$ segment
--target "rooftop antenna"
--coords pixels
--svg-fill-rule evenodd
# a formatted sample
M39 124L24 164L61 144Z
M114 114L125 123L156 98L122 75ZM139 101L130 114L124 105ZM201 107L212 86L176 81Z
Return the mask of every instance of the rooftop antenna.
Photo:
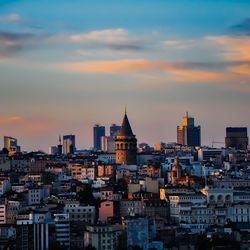
M61 145L61 135L59 135L59 145Z
M188 119L188 111L186 111L186 116Z
M125 104L125 114L127 114L127 108Z

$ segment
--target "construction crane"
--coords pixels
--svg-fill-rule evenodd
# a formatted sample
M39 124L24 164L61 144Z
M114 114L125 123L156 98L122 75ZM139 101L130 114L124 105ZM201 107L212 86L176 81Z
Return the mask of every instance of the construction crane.
M225 144L225 142L221 142L212 140L212 148L213 148L215 143L218 144Z

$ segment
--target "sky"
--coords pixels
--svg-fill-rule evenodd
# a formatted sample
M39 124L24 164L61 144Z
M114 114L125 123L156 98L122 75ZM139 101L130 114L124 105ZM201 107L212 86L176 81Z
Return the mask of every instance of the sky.
M59 135L76 134L76 145L78 149L93 147L93 126L97 123L106 126L106 134L109 135L109 126L113 123L120 125L123 118L125 104L132 128L139 142L148 142L151 146L158 141L169 142L176 142L176 126L181 124L186 111L195 118L195 123L201 126L202 145L211 145L213 141L224 142L225 128L229 126L250 126L250 0L178 0L174 1L160 0L126 0L122 1L112 0L76 0L72 1L64 0L0 0L0 147L3 147L3 135L16 137L23 150L35 150L40 149L48 152L49 146L58 144ZM217 143L218 148L224 145Z

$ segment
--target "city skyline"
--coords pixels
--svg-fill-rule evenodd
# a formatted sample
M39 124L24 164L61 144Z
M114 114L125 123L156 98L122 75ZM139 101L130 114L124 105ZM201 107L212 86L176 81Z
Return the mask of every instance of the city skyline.
M74 133L69 133L70 135L63 134L59 134L59 141L61 136L65 137L70 136L76 137L75 141L77 142L73 145L75 145L75 149L79 150L88 149L95 149L93 139L95 137L93 129L97 126L104 127L105 130L112 127L117 124L111 123L110 122L109 126L105 126L98 124L94 124L92 128L91 126L92 134L92 144L90 143L89 145L85 146L78 146L80 145L77 141L77 137ZM224 147L226 135L226 131L228 130L228 127L225 127L224 130L225 136L220 141L215 139L214 137L206 144L201 143L201 146L200 144L201 147L206 146L210 147L211 146L213 147L215 143L215 149L217 145L221 145L216 148ZM143 143L147 143L151 146L154 146L154 144L160 141L160 142L169 143L178 143L178 134L176 134L175 139L166 141L160 139L155 141L151 143L148 141L139 141L138 144ZM47 149L37 148L31 148L30 151L32 150L41 150L47 153L49 151L49 147L51 147L51 145L49 145ZM182 121L188 117L192 119L196 118L195 117L191 117L186 111L186 116L182 116ZM248 137L247 128L247 127L241 127L239 128L246 129L246 134ZM29 151L25 148L25 144L20 146L24 147L24 151ZM56 145L57 141L55 141L51 144ZM202 143L202 130L200 135L201 139ZM239 127L233 127L237 129ZM4 138L7 137L5 134ZM176 133L176 129L175 128L175 133ZM4 146L3 144L2 149ZM174 134L173 137L174 139ZM20 139L19 137L18 140Z
M224 141L226 127L250 127L249 97L250 93L250 56L249 15L250 1L197 1L192 3L182 0L174 2L162 1L125 1L121 3L109 0L101 3L97 1L77 1L73 3L66 0L35 2L31 0L19 1L2 0L0 4L0 103L2 108L0 114L0 138L6 135L16 137L23 150L41 149L47 152L50 145L57 143L58 134L75 134L77 148L87 148L92 146L92 126L98 122L106 127L113 123L120 125L122 120L122 111L125 103L128 107L128 113L131 124L139 142L146 142L152 145L158 141L171 142L176 140L176 126L181 123L181 119L187 110L196 120L197 124L201 125L201 145L211 145L212 141ZM2 139L0 144L3 148Z

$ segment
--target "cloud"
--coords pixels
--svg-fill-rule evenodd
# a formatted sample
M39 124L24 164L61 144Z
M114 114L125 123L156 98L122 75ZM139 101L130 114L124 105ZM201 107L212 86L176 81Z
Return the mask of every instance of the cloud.
M240 35L248 35L249 37L250 33L250 18L247 18L240 23L236 25L231 26L230 29L233 33Z
M242 65L231 67L229 69L230 71L241 75L245 75L250 77L250 66L247 64L242 64Z
M0 23L17 23L21 21L21 16L20 18L19 14L18 14L12 13L14 14L4 15L0 16Z
M34 34L30 33L21 33L1 32L0 30L0 59L12 56L12 55L25 49L29 49L40 44L45 40L46 36L38 36Z
M16 116L3 116L1 117L0 118L0 122L1 128L5 131L10 131L15 132L15 134L21 133L25 133L27 135L32 135L32 133L41 133L49 131L53 128L57 126L57 123L54 121L48 120L48 118L40 118L38 119L26 117Z
M168 77L172 80L180 82L200 82L219 81L223 81L228 80L228 76L225 74L217 72L213 72L191 69L187 69L191 66L187 63L179 63L159 61L151 61L143 59L128 59L126 60L102 61L79 62L66 64L58 66L62 69L67 70L72 72L85 73L95 73L110 74L131 73L135 73L143 71L148 73L160 71L160 72L168 74Z
M164 47L168 47L172 48L173 47L179 49L186 49L190 48L194 46L199 46L201 45L200 41L196 40L167 40L163 41L163 43ZM204 42L202 45L204 46Z
M11 116L7 117L0 117L0 125L10 125L14 123L18 123L22 121L23 120L22 117L18 116Z
M107 46L112 49L117 50L138 50L142 49L142 46L139 40L130 36L127 30L120 28L116 29L113 29L97 30L86 33L84 33L74 34L70 36L70 39L73 43L86 44L92 45Z
M221 54L224 59L228 61L250 61L250 37L248 36L213 36L211 37L207 37L206 39L217 44L221 46L223 50L222 50Z

